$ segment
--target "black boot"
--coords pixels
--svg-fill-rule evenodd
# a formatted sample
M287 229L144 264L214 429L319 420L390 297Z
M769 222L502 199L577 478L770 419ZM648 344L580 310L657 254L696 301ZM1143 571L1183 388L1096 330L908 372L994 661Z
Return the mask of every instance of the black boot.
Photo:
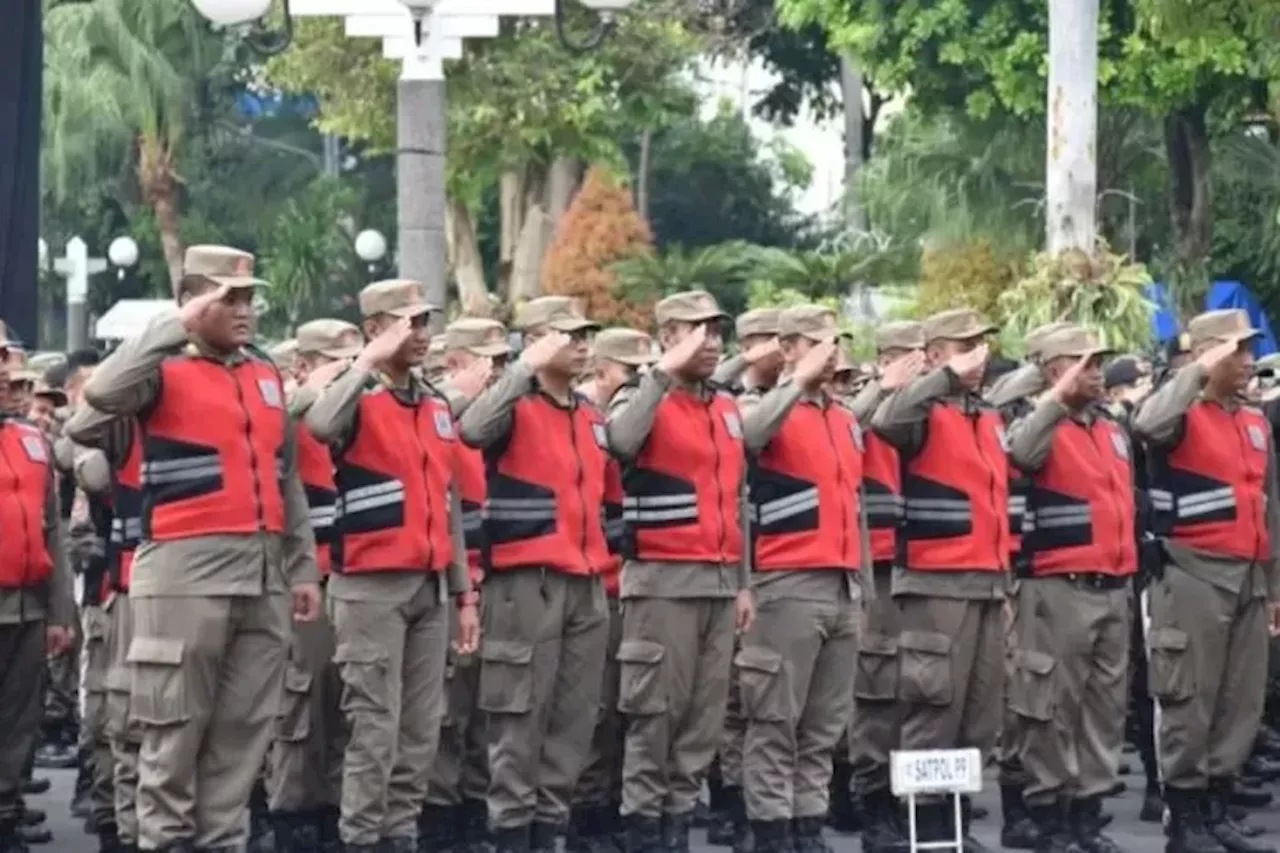
M832 849L825 840L823 833L825 822L823 818L817 817L793 818L790 829L791 845L795 853L833 853Z
M89 761L82 761L78 768L70 808L71 816L80 819L88 818L91 812L90 789L92 781L92 770Z
M416 847L418 853L454 853L457 842L456 828L457 818L453 807L443 806L424 803L417 822L418 832Z
M837 832L848 834L858 833L861 829L861 821L852 791L853 773L851 765L845 762L833 764L832 776L829 783L829 800L828 823Z
M20 825L17 830L19 836L26 845L30 846L34 846L47 844L53 842L53 834L47 824L42 823L34 825Z
M100 853L122 853L122 848L119 837L117 824L112 820L100 820L97 825L97 832Z
M745 820L745 809L742 789L737 786L726 786L722 786L718 799L720 807L718 810L713 808L712 821L707 830L707 844L715 846L731 846L740 823Z
M342 853L342 844L339 831L340 809L335 806L327 806L317 810L313 817L317 830L320 853Z
M416 838L408 836L399 836L392 838L384 839L381 844L382 849L387 853L415 853L417 843Z
M1158 783L1147 783L1139 816L1139 821L1150 823L1163 823L1164 803Z
M459 853L492 853L493 847L488 825L487 805L484 800L474 799L464 799L460 805L458 815L459 827L458 834L459 840L458 847Z
M1166 853L1226 853L1226 849L1214 834L1210 833L1205 821L1205 810L1207 802L1205 792L1189 789L1165 788L1164 798L1170 817L1166 830L1167 838Z
M1001 846L1008 849L1035 850L1038 840L1037 826L1028 813L1022 794L1022 787L1015 785L1001 785L1000 790L1003 823L1001 833Z
M653 818L636 815L629 815L622 818L624 833L626 853L660 853L664 850L663 821L658 818Z
M1102 832L1103 826L1101 803L1100 796L1072 801L1070 814L1073 831L1080 846L1088 853L1124 853L1123 849Z
M262 780L258 779L251 790L249 802L250 819L249 836L245 853L273 853L275 846L269 812L267 796Z
M708 837L717 824L723 824L726 811L724 795L726 787L718 760L712 763L707 776L708 798Z
M342 850L346 853L385 853L383 844L344 844Z
M1036 825L1038 836L1037 853L1084 853L1070 830L1067 819L1067 810L1064 803L1056 801L1045 805L1027 805L1029 815Z
M791 849L790 828L790 820L783 819L764 821L750 820L749 824L754 844L754 853L790 853Z
M561 831L559 824L534 821L530 829L530 847L531 853L555 853L557 839Z
M1229 804L1233 787L1231 779L1216 779L1210 781L1209 791L1202 793L1202 801L1206 803L1205 809L1208 830L1229 853L1276 853L1276 848L1251 840L1229 813Z
M14 818L0 819L0 853L28 853L28 847L18 833L18 820Z
M670 853L690 853L689 836L693 821L693 810L684 813L664 815L663 824L663 835L665 849Z
M1255 809L1264 808L1272 802L1272 794L1265 790L1240 784L1232 784L1228 781L1228 790L1229 804L1243 807L1249 809Z
M888 787L872 791L864 792L861 797L863 812L862 847L864 853L909 853L909 842L905 836L899 816L899 802Z
M516 827L500 828L492 830L492 837L495 853L530 853L531 828L528 824Z
M962 797L961 802L963 836L964 840L964 853L992 853L989 849L972 835L971 829L972 823L975 819L973 812L975 808L968 797ZM946 805L949 811L954 809L954 804L949 801ZM954 816L952 812L952 824L954 821Z

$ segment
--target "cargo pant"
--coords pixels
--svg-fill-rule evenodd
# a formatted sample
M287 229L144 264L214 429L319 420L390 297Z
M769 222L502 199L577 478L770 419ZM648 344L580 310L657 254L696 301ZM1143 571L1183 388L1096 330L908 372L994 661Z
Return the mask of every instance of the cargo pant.
M429 770L436 753L445 706L444 691L450 617L453 607L440 578L438 583L424 583L409 600L399 602L328 599L337 642L335 657L343 682L341 706L350 730L343 763L340 833L344 844L371 846L383 840L417 840L417 823L427 792Z
M901 748L905 750L942 749L977 747L986 757L994 747L1001 722L1005 662L1003 601L999 600L973 600L914 595L897 595L901 623L899 699L903 706Z
M1023 795L1030 806L1046 806L1065 798L1081 800L1101 797L1114 785L1123 741L1127 704L1131 610L1128 584L1122 579L1083 575L1024 579L1019 590L1014 675L1008 689L1009 705L1019 718L1019 757L1029 779Z
M887 565L874 568L875 598L864 598L862 603L864 623L858 651L854 688L856 711L849 735L849 748L856 789L861 796L888 789L890 752L898 747L901 710L897 700L899 676L899 626L898 605L891 593L892 567Z
M130 716L141 727L136 798L140 849L152 851L185 839L199 848L238 846L245 842L249 796L275 731L289 644L291 597L286 593L253 596L215 596L131 597L134 634L127 657L131 670Z
M127 594L117 594L111 600L108 610L110 625L108 636L109 663L105 679L107 715L106 728L112 755L113 776L112 782L115 817L121 844L137 845L138 823L136 803L138 778L138 758L142 731L130 716L131 667L127 659L133 633L132 604Z
M315 622L294 624L284 684L284 699L277 722L276 736L269 755L266 785L269 808L272 813L295 815L327 809L337 809L341 800L343 751L345 744L345 726L339 706L342 684L333 660L335 649L334 631L326 615L321 615Z
M833 753L853 711L854 667L849 664L857 660L860 615L859 600L846 594L843 599L815 601L792 598L761 599L754 626L745 637L734 662L746 727L743 752L743 783L747 816L752 821L773 821L826 816L828 805Z
M1022 791L1030 781L1020 755L1022 740L1019 715L1014 711L1011 702L1011 691L1016 675L1016 654L1018 646L1016 631L1019 596L1012 595L1006 600L1005 635L1005 681L1003 695L1003 715L997 751L997 759L999 770L999 782L1002 787L1012 787Z
M0 698L0 767L0 826L16 824L22 814L21 787L25 766L35 748L41 722L43 689L46 672L45 650L46 622L42 619L16 623L0 624Z
M84 697L82 720L82 741L89 752L92 762L92 777L89 791L92 822L96 825L114 823L113 760L107 728L107 673L110 667L109 637L111 617L104 606L85 606L81 612L81 627L83 640L80 680Z
M1210 781L1220 781L1236 775L1250 754L1262 714L1266 682L1268 647L1268 615L1266 598L1254 596L1248 582L1237 595L1204 583L1170 563L1161 579L1153 580L1147 590L1150 624L1147 637L1151 690L1158 707L1158 753L1164 786L1184 790L1204 790Z
M718 749L719 770L725 787L742 789L743 784L743 746L747 725L742 713L739 680L731 676L721 741ZM734 656L739 652L739 646L735 641Z
M451 649L448 656L446 675L446 709L441 728L437 756L430 769L426 802L431 805L446 808L459 807L464 801L483 802L486 798L489 781L483 716L476 708L481 666L478 654L458 655ZM451 635L456 634L456 623L451 629Z
M579 778L574 797L574 805L601 806L615 804L620 800L622 780L623 721L617 710L619 682L619 668L617 654L622 635L622 617L618 600L611 597L608 601L608 634L598 715L591 741L588 759Z
M666 815L685 815L694 809L707 768L722 740L722 729L728 696L735 634L735 610L733 598L627 598L622 603L623 633L617 657L620 664L619 710L628 720L624 754L622 815L657 819Z
M568 820L575 784L586 762L597 715L608 630L608 615L603 581L599 576L575 577L535 568L491 573L486 580L478 707L488 715L487 729L490 778L488 804L491 827L496 830L514 829L536 823L561 826Z

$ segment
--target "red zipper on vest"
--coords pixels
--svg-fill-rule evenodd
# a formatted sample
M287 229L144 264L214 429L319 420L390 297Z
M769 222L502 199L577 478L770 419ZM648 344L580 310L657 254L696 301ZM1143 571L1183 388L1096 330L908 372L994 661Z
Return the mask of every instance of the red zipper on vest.
M227 366L236 389L237 399L245 417L244 431L249 451L254 487L255 507L259 530L265 530L264 507L264 502L262 494L262 487L259 475L259 461L253 439L251 413L246 404L242 385L236 367Z
M997 562L999 558L999 554L1008 552L1007 544L999 541L999 516L1007 519L1008 513L1007 500L1004 506L999 506L996 489L997 479L994 474L994 469L984 449L984 443L981 428L984 419L981 411L978 411L973 419L975 440L978 453L989 475L989 492L992 506L998 512L996 528L997 539L996 546ZM992 568L999 568L999 562Z
M428 555L426 569L431 572L434 562L434 543L432 539L432 520L433 516L431 500L430 459L426 446L422 439L419 419L424 409L430 407L429 402L424 405L425 401L421 401L414 406L413 421L413 433L421 454L424 489L424 495L426 515ZM434 411L433 413L433 429L434 427Z
M31 563L31 545L28 534L29 524L25 502L18 492L21 482L19 477L12 465L2 442L0 442L0 458L11 475L14 483L14 496L19 508L22 529L23 549L24 557L22 573L22 588L28 586ZM0 430L4 430L4 425L0 423Z
M720 562L724 562L727 533L727 525L724 517L723 500L723 487L721 483L721 460L718 444L716 439L714 403L715 396L705 405L715 462L714 478L717 492L717 516L719 524L718 555Z
M589 572L593 569L587 551L587 505L584 492L585 472L585 465L577 443L576 430L576 407L568 410L571 443L574 450L574 454L577 465L577 491L581 507L580 526L581 532L580 547Z
M831 448L836 468L837 483L839 487L837 491L840 496L841 546L840 551L841 557L847 560L848 534L847 515L845 503L845 496L843 466L827 414L820 409L819 414L822 419ZM819 503L819 531L821 516L821 504ZM819 493L819 502L821 497Z

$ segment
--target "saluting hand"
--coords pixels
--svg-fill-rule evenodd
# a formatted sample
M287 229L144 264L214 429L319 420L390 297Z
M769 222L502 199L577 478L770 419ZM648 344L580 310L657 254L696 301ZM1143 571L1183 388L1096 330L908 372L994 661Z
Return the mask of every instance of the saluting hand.
M673 346L663 354L657 366L669 375L676 375L680 373L696 358L706 341L707 329L705 325L698 325L681 341Z
M230 293L231 289L228 285L224 284L191 298L180 308L180 317L183 325L189 334L194 334L198 332L210 307L223 299Z
M744 359L748 365L754 366L773 356L779 355L781 351L777 338L771 338L766 341L756 345L746 350L742 354Z
M449 384L468 401L475 399L487 385L492 375L492 360L488 358L479 358L463 369L458 371L449 378Z
M974 390L980 386L989 354L989 350L986 344L981 344L972 350L955 355L948 361L947 366L958 378L962 386L969 390Z
M1071 406L1083 396L1081 387L1083 371L1087 368L1090 359L1087 355L1079 358L1061 375L1051 390L1052 397L1063 406Z
M922 373L927 363L924 354L918 350L913 350L884 366L879 382L881 389L887 391L895 391L907 385Z
M291 591L293 603L293 618L295 622L304 624L316 621L320 614L320 592L318 583L304 583L292 587Z
M794 373L795 381L807 390L812 390L821 383L829 368L834 367L837 351L836 341L825 341L814 345L797 361Z
M520 358L529 368L535 372L544 368L552 362L562 352L572 346L574 342L571 336L562 332L551 331L529 344L522 352Z
M475 604L465 604L458 609L458 637L454 644L455 651L460 654L472 654L478 649L480 637L480 630L478 610Z
M1196 360L1206 371L1210 371L1226 358L1234 354L1239 348L1239 342L1233 341L1224 341L1213 346L1202 352Z
M402 348L412 335L413 327L411 320L407 318L399 318L366 344L356 360L356 365L364 371L369 372L380 369Z

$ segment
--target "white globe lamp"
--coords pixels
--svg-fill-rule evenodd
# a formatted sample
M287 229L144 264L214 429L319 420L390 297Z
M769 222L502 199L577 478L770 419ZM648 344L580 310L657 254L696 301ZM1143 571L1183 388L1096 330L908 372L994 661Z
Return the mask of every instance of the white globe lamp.
M192 0L194 6L200 14L215 24L226 26L235 26L245 24L263 18L270 9L271 0Z
M358 233L355 239L355 251L362 260L369 264L377 263L385 257L387 250L386 238L379 231L372 229L367 229Z

